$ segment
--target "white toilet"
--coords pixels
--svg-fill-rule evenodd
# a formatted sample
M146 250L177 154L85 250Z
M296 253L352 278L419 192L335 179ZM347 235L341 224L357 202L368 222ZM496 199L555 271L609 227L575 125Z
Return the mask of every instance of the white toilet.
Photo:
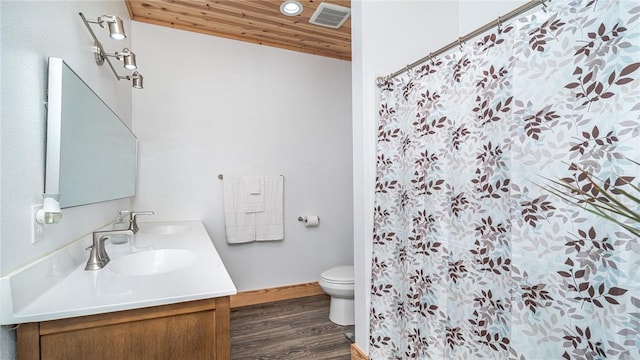
M352 325L355 323L354 316L354 267L350 265L348 266L338 266L322 272L320 277L319 284L321 288L327 295L331 296L329 320L339 325Z

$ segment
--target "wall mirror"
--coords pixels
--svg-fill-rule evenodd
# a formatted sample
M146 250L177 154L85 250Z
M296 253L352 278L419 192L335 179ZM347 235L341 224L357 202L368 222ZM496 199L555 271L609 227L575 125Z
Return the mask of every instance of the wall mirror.
M134 196L137 170L137 139L131 131L121 120L79 76L61 59L51 57L49 60L48 73L47 128L45 192L51 194L60 194L60 206L64 208Z

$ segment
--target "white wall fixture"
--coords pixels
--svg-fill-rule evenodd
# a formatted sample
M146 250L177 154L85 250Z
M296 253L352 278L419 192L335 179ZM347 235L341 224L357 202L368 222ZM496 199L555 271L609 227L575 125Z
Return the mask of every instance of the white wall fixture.
M344 23L349 17L351 12L350 8L338 5L326 3L321 3L317 8L314 13L310 18L309 23L317 25L336 29L341 27Z
M43 240L44 238L44 224L42 224L36 220L39 210L40 212L43 207L42 203L37 205L31 205L31 243L34 244Z
M41 241L43 239L44 231L44 226L58 223L62 219L62 214L59 201L60 194L49 194L45 193L43 196L43 205L36 205L32 206L32 214L33 218L31 242L34 243Z
M48 194L44 193L43 196L43 204L41 209L36 212L36 221L41 224L54 224L59 222L62 218L62 214L60 206L59 201L60 194Z
M280 9L280 10L283 15L290 16L296 16L302 13L303 9L303 7L301 3L297 1L293 0L286 0L281 4Z
M94 40L93 53L97 65L102 65L106 62L109 66L115 76L119 80L127 80L132 81L132 87L139 89L143 88L143 76L136 71L131 75L122 76L118 74L109 59L111 57L123 62L125 69L131 70L135 70L137 67L135 54L129 48L124 48L122 51L111 54L105 52L103 47L92 30L89 24L94 23L99 24L103 29L106 22L112 39L121 40L126 37L122 20L116 16L106 15L99 17L97 21L93 21L87 20L83 13L78 13Z

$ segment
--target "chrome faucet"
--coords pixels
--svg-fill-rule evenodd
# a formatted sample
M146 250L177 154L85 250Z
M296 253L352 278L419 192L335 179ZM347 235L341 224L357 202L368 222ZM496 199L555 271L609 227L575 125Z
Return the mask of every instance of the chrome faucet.
M156 214L152 211L141 211L137 212L130 212L129 214L130 218L129 222L130 222L129 226L129 230L134 234L136 234L139 230L139 228L137 222L137 216L140 215L152 215Z
M109 235L126 234L133 234L132 230L127 229L123 230L110 230L96 231L92 233L93 244L85 249L90 251L89 258L85 267L85 270L98 270L103 268L110 260L105 248L104 242L109 238Z

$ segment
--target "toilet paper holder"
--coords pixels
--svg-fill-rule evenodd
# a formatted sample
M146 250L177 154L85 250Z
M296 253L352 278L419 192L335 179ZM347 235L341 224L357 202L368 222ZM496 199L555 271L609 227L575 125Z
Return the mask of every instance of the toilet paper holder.
M305 217L300 216L296 219L301 222L305 221ZM318 220L320 219L318 216Z
M298 221L302 222L305 227L315 227L319 226L320 220L321 219L317 216L313 215L309 215L305 216L300 216L298 217Z

